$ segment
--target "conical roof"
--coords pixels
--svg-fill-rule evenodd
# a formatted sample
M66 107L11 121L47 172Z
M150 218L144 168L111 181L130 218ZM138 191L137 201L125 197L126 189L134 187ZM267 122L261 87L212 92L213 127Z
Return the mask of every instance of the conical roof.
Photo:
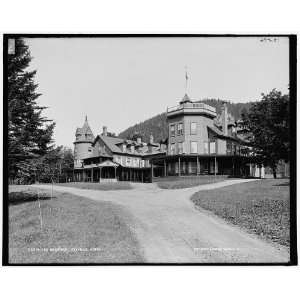
M93 132L92 131L88 123L87 117L86 115L85 121L82 127L81 128L77 128L76 133L76 141L88 141L93 142L94 138Z
M86 116L84 124L82 128L81 129L82 133L85 134L89 134L93 135L92 131L88 123L87 116Z

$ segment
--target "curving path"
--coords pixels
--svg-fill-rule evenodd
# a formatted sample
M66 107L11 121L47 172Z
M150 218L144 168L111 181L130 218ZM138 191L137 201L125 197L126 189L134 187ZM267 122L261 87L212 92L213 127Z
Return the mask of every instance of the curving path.
M230 185L242 183L254 180L231 180L189 188L177 190L161 190L154 184L133 184L134 189L130 190L101 191L80 189L62 186L54 186L54 190L60 192L66 192L85 197L98 201L110 201L124 207L133 217L129 225L139 240L146 262L151 263L285 263L289 262L289 254L286 248L268 243L236 227L229 224L217 217L195 209L192 202L188 198L197 191L214 189ZM50 185L34 185L44 189L51 189Z

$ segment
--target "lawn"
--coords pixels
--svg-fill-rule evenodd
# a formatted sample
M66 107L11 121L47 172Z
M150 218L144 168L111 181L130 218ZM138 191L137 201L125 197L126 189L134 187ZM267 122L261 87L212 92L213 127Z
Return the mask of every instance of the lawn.
M214 190L204 191L196 193L192 196L192 200L197 208L208 210L232 223L263 237L283 245L289 246L290 240L289 232L290 228L289 182L287 179L266 179L247 183L234 185Z
M218 175L216 176L205 175L201 176L188 176L184 177L184 176L180 177L176 176L161 178L157 178L152 181L156 182L158 187L162 189L180 189L192 187L200 185L218 182L226 180L229 176L224 176Z
M129 182L124 182L120 181L122 182L101 183L81 182L60 183L55 183L55 185L60 185L69 187L73 187L82 189L101 190L125 190L132 189L132 187Z
M9 194L9 263L16 263L100 263L139 263L144 261L137 240L128 226L131 217L120 207L107 202L98 202L65 193L54 193L53 197L41 190L39 194L42 216L42 228L40 221L39 201L37 201L37 189L29 188L21 193L20 189Z

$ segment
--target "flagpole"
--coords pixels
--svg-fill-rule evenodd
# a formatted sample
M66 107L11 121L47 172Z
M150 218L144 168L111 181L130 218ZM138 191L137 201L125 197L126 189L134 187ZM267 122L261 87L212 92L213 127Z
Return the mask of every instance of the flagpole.
M185 93L187 94L188 79L187 70L187 66L185 66L185 80L186 78L185 87Z

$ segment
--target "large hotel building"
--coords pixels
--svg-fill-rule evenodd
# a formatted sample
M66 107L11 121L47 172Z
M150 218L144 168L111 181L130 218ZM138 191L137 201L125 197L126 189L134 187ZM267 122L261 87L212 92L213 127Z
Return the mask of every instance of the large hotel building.
M129 140L109 135L104 125L103 132L95 137L86 119L82 128L76 130L76 138L74 144L74 180L95 182L108 181L130 181L151 182L154 177L201 175L205 174L261 177L264 170L252 162L251 148L248 144L245 132L228 112L226 104L223 105L221 116L216 114L216 108L200 102L193 102L186 93L178 105L167 109L168 138L164 144L155 142L152 135L148 141L143 141L139 137L135 140Z

